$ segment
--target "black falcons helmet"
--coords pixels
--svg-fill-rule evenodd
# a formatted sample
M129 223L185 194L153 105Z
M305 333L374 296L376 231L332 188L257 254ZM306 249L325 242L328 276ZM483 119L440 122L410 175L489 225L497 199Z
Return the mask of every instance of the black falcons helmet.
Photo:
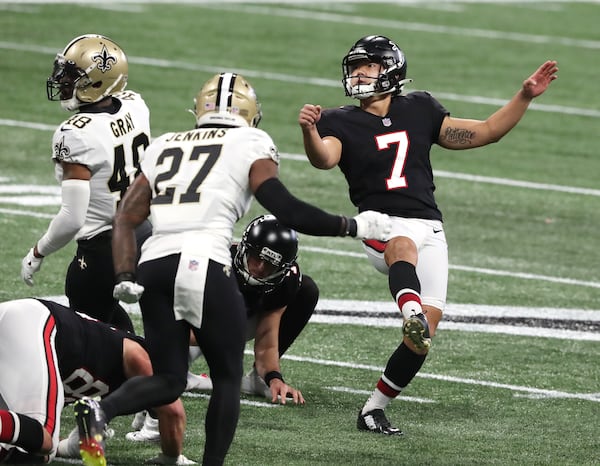
M372 35L361 38L354 44L342 61L343 83L346 95L359 99L363 99L373 96L390 93L397 95L401 93L403 85L412 80L406 79L407 65L404 54L396 44L388 38L380 35ZM357 63L367 61L383 65L379 76L372 76L378 79L370 84L359 84L352 86L351 79Z
M271 288L282 282L286 274L296 261L298 248L297 231L283 226L274 215L263 215L253 219L243 232L241 241L238 245L236 254L234 258L234 267L242 280L242 284ZM268 276L263 278L253 277L248 270L248 257L249 253L275 266L275 272Z

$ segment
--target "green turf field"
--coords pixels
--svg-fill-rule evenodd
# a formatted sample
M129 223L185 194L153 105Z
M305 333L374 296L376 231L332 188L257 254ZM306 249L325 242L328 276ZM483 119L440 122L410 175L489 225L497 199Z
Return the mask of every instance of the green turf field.
M308 403L303 407L273 407L256 398L244 398L238 429L226 463L233 465L582 465L600 464L600 239L600 162L597 139L600 134L600 96L597 89L600 58L600 2L551 1L493 2L323 2L319 3L145 2L54 3L0 2L0 245L0 301L28 296L61 296L65 272L74 248L73 244L45 260L32 290L19 279L20 260L44 231L58 208L59 194L50 159L52 131L68 114L46 99L45 83L56 52L75 36L92 32L107 35L121 45L129 56L129 87L143 94L151 110L153 135L193 127L192 99L204 81L218 71L238 71L256 87L265 114L260 127L271 134L283 155L280 176L294 194L333 212L354 214L340 171L317 171L304 160L297 114L304 102L333 106L347 104L341 85L341 59L352 44L366 34L384 34L396 41L407 55L410 90L430 90L456 117L485 118L516 92L523 81L546 59L559 60L559 79L536 101L521 123L498 144L472 151L452 152L436 148L432 154L439 204L444 214L450 251L449 318L441 327L423 371L387 411L389 418L406 432L405 438L384 438L356 431L356 415L400 338L398 327L312 322L291 349L282 367L287 381L302 390ZM390 301L386 278L370 267L357 240L321 239L301 236L300 264L319 284L323 300ZM117 436L108 442L108 464L137 466L159 450L154 445L134 445L123 440L130 418L113 421ZM188 419L185 455L201 460L206 397L185 396ZM506 319L485 304L524 314L527 318ZM547 335L541 327L565 326L566 333ZM67 409L62 428L66 432L74 423ZM452 311L462 304L468 311L459 319ZM263 212L256 203L244 221ZM563 313L563 320L531 322ZM512 324L508 327L494 328L490 323ZM377 306L361 303L367 312ZM193 369L206 370L199 362Z

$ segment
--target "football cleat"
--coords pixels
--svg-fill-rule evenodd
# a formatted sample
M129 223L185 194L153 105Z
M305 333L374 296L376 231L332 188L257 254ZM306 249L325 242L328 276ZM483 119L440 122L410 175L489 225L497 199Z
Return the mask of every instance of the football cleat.
M79 435L79 452L85 466L106 466L106 462L104 450L104 432L106 425L106 418L97 400L85 397L75 402L74 409Z
M199 464L194 461L189 459L182 454L177 457L171 457L161 453L154 457L144 461L144 465L175 465L182 466Z
M147 412L148 411L144 410L135 414L135 415L132 421L131 426L135 431L139 430L143 427Z
M241 392L245 394L258 396L266 398L271 399L272 395L270 389L264 381L258 374L254 366L251 371L246 375L242 377L241 386Z
M80 458L79 445L79 435L78 428L76 427L69 433L68 437L61 439L57 447L57 451L56 456L62 458ZM115 431L107 426L106 425L104 433L104 438L106 439L114 437Z
M423 313L418 313L406 319L403 325L403 335L409 338L409 339L415 346L418 350L428 350L431 346L431 340L427 321Z
M357 427L359 430L388 435L392 435L401 436L405 434L399 429L392 426L386 417L382 409L375 409L364 414L362 414L362 410L358 412Z
M142 428L138 431L130 432L126 434L126 439L130 441L139 442L159 442L160 440L159 423L158 419L154 419L148 414L146 414L143 424Z
M191 391L212 391L213 386L210 378L207 374L203 373L198 375L188 372L187 377L187 383L186 390Z
M80 455L79 450L79 437L78 428L76 427L69 433L68 437L60 440L57 448L57 452L56 456L60 458L79 458Z

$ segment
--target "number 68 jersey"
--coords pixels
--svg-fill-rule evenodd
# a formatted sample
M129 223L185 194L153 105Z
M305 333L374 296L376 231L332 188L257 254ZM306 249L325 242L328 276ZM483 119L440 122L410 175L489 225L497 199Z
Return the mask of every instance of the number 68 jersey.
M188 131L165 134L156 139L147 149L141 168L152 189L151 212L153 235L143 244L141 262L185 251L227 265L232 264L229 249L232 240L234 224L248 211L253 197L249 184L249 175L252 164L258 159L270 159L279 164L279 154L270 136L262 130L251 127L204 127Z
M84 225L74 239L89 239L101 232L111 229L117 205L126 190L139 172L139 164L150 141L150 127L149 110L141 96L133 91L124 91L112 96L112 106L94 111L86 111L86 107L62 123L54 133L52 144L53 153L52 158L55 162L55 174L59 184L63 179L62 162L85 165L91 173L90 186L90 200Z

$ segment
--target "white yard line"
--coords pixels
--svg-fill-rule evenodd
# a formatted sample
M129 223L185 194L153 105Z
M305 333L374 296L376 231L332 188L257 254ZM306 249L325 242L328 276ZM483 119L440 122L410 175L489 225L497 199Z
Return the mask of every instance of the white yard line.
M363 395L368 396L372 394L372 390L355 389L346 387L333 386L335 387L324 387L325 389L336 392L349 393ZM395 400L398 400L425 404L432 403L436 403L436 401L431 399L409 396L402 396L402 395L395 398Z
M600 402L600 394L596 393L573 393L556 390L542 389L533 387L501 383L490 381L442 375L421 372L416 375L419 377L453 383L481 386L508 390L522 396L523 394L534 395L540 398L561 398L576 399L595 402ZM382 367L348 362L305 357L288 355L284 355L283 359L300 362L305 362L328 366L368 370L378 373L380 373L385 369Z
M600 41L577 39L555 35L542 35L483 29L448 26L436 24L391 20L379 18L369 18L354 14L342 14L318 11L307 9L305 10L264 6L242 5L213 4L206 7L225 11L235 9L238 14L256 14L271 17L283 17L304 20L317 21L350 25L368 26L375 28L388 28L405 32L410 31L421 33L461 36L482 39L520 42L524 44L550 44L556 46L562 46L587 49L600 49Z

